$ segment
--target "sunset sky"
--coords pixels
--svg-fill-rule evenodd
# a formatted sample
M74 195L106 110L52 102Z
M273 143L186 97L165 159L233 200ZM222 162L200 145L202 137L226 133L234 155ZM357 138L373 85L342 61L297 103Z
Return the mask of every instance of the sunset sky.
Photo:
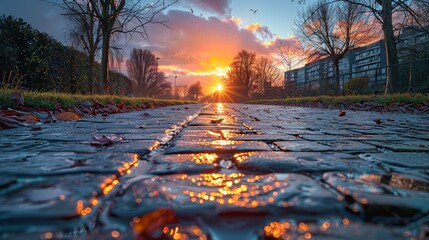
M296 2L298 1L283 0L179 0L179 2L168 9L157 18L167 20L167 24L171 29L158 25L148 25L149 42L136 35L132 38L121 42L125 59L127 58L131 48L141 48L150 49L159 59L159 69L166 73L169 81L174 82L174 76L177 76L177 85L190 84L200 80L206 94L211 90L228 70L228 66L236 53L243 49L267 56L273 53L273 43L282 39L287 45L293 37L292 26L298 10L304 7ZM66 43L67 21L60 14L61 10L49 3L38 0L1 0L0 14L11 15L21 18L40 31L46 32L61 42ZM126 72L125 63L120 71ZM249 9L258 10L254 15Z

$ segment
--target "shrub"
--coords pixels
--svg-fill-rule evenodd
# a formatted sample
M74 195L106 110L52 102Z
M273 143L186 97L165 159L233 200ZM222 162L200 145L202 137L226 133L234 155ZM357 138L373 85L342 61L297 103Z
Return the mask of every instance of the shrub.
M355 94L363 94L367 92L368 86L368 77L364 76L363 77L359 77L351 79L345 82L344 87L344 92L346 95Z

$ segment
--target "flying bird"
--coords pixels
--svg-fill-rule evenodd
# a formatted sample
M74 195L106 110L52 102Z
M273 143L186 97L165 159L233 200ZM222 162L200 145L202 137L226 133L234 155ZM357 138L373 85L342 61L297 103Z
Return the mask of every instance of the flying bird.
M248 10L250 11L254 14L257 14L255 13L259 10L258 9L254 10L252 9Z

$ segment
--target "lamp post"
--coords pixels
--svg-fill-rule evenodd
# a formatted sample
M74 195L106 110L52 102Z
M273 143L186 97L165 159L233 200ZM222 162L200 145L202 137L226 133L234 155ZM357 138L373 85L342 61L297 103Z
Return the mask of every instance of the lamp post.
M158 62L160 58L158 56L156 59L156 68L155 81L157 80L158 64Z
M177 81L177 76L175 76L174 87L175 94L175 98L179 97L176 95L178 95L177 92L177 83L176 79Z

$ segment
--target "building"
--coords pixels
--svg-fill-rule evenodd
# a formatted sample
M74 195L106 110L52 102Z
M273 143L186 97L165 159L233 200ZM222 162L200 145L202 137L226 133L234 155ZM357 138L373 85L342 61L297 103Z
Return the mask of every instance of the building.
M352 50L339 61L340 81L340 89L344 91L344 86L347 81L358 78L364 78L367 85L366 91L371 92L378 92L383 91L386 80L386 53L383 39L365 46ZM303 67L285 72L284 85L287 92L294 92L304 90L306 91L319 89L319 94L329 93L329 89L334 79L334 70L332 61L328 58L324 58L307 64ZM405 28L397 37L398 41L397 45L398 49L399 64L420 59L429 58L429 34L412 28ZM424 62L421 68L428 68L428 63ZM406 76L400 76L405 81ZM428 76L427 71L424 75Z

